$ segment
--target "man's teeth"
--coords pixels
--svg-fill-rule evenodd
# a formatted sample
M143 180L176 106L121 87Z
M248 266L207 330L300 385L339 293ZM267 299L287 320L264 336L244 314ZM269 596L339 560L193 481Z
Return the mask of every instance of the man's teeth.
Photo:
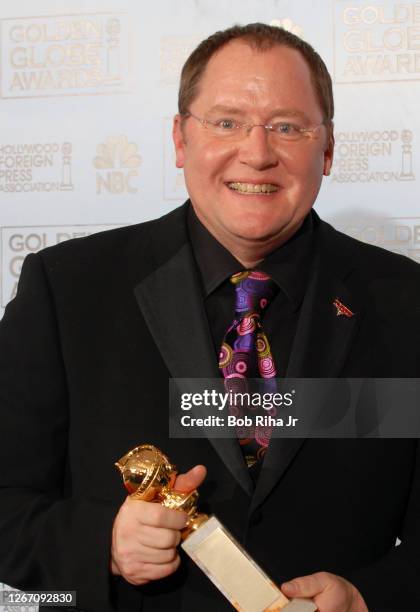
M272 193L278 191L278 186L271 184L257 184L236 182L228 183L229 188L240 192L247 193Z

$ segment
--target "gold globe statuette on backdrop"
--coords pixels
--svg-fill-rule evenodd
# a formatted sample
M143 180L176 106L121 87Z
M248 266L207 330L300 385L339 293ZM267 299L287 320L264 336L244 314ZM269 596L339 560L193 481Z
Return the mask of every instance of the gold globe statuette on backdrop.
M137 447L127 453L114 464L121 472L125 488L133 499L159 503L168 508L184 511L188 517L187 525L182 531L182 547L186 552L230 602L236 610L243 612L314 612L317 608L311 600L303 599L289 600L254 561L215 516L210 517L197 511L198 497L197 489L189 493L178 492L173 489L177 474L177 469L159 449L152 445L144 444Z

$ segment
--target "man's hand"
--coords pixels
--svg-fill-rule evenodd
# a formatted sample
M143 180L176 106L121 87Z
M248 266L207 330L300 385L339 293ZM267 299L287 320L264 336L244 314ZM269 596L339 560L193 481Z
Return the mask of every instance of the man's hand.
M294 579L292 581L282 584L281 589L286 596L290 598L312 598L318 607L319 612L368 612L368 609L360 593L350 582L339 576L325 572L321 572Z
M186 526L187 516L184 512L163 507L159 503L145 502L127 497L120 509L114 521L112 536L111 559L111 570L114 575L120 575L133 585L141 585L153 580L161 579L175 572L179 565L180 559L176 548L180 542L181 536L180 530ZM195 467L185 474L178 476L173 486L176 491L189 492L198 487L203 481L206 475L206 468L200 465Z

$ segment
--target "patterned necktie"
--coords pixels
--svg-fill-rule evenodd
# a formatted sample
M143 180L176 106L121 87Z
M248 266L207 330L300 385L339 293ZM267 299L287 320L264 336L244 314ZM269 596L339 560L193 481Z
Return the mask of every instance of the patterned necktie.
M260 391L274 393L276 389L275 380L276 370L269 343L262 327L261 320L263 312L279 289L270 277L262 272L254 270L235 273L230 279L235 287L236 297L234 320L226 332L219 356L219 367L225 380L225 387L228 392L235 393L250 393L249 378L262 379ZM245 437L243 430L237 429L238 439L249 468L263 458L269 443L272 428L256 426L251 431L247 428ZM268 411L253 408L253 406L239 406L232 402L229 408L232 415L243 418L247 414L262 413L273 416L277 413L274 407Z

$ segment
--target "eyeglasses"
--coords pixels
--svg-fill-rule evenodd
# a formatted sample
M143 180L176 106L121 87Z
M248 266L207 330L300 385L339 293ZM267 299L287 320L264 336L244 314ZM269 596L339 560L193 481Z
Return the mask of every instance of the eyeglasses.
M228 118L223 118L215 121L198 117L189 111L181 116L185 118L192 117L198 121L214 135L223 139L240 140L250 133L254 127L262 127L269 133L274 134L275 138L283 142L303 140L306 137L314 138L318 129L325 124L325 120L318 125L312 128L308 128L302 127L297 124L286 121L281 121L270 124L254 124L242 123L234 119Z

